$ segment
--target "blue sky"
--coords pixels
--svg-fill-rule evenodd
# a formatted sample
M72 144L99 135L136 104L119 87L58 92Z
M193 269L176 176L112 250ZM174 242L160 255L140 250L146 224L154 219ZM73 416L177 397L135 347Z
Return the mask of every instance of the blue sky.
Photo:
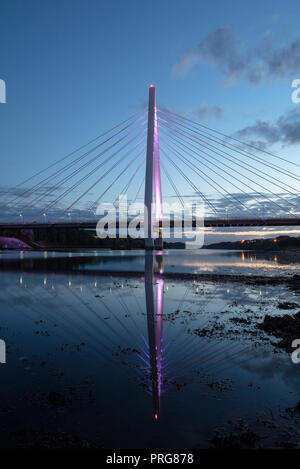
M237 132L246 140L265 143L271 150L284 155L292 161L298 162L300 135L298 128L300 106L291 102L291 81L300 77L300 60L299 3L293 0L281 1L262 0L249 2L235 1L154 0L150 2L142 0L112 0L108 1L92 0L2 0L0 22L0 79L5 80L7 88L7 104L0 104L0 137L1 186L12 186L146 106L149 83L154 83L157 89L158 106L188 115L226 133L233 134ZM186 191L184 184L174 175L176 183Z

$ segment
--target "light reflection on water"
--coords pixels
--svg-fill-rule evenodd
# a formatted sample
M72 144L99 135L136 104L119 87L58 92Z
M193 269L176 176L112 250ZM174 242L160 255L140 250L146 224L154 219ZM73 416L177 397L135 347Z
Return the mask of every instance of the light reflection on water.
M170 250L164 252L164 269L166 273L200 273L257 275L261 274L266 275L291 275L300 270L300 252L260 251L193 250ZM0 261L10 261L12 266L16 260L22 261L25 266L27 261L37 261L42 258L65 259L66 255L70 259L78 259L77 267L85 270L94 269L102 271L123 271L144 272L144 250L120 251L103 250L95 251L78 251L74 250L69 252L42 252L23 251L19 252L9 251L0 251ZM83 258L81 264L79 258Z
M259 272L262 267L271 275L276 265L289 275L299 266L295 256L293 265L289 265L287 255L268 253L227 252L170 252L145 256L144 252L75 252L69 253L6 253L2 255L0 279L1 321L0 335L10 344L7 367L1 367L2 381L6 385L0 389L1 403L16 406L20 421L29 412L22 396L30 391L47 392L54 389L65 394L69 386L80 389L81 402L73 401L57 420L69 432L78 420L85 434L100 435L108 445L119 447L183 447L206 446L216 427L239 418L252 420L271 407L275 415L281 407L295 405L299 391L298 371L286 354L273 355L270 344L256 341L253 335L230 320L238 318L261 320L265 314L280 314L274 301L287 299L294 294L293 301L299 301L299 293L266 285L258 287L239 283L219 283L164 278L164 272L190 272L191 264L201 272L208 263L217 274L220 265L223 274L225 265L236 273L243 273L244 265ZM50 417L51 411L39 406L31 420L36 425ZM96 400L91 405L83 392L85 381L92 382L91 388ZM215 332L198 336L193 331L206 329ZM128 278L125 273L127 269L142 274ZM102 275L119 270L120 276ZM11 425L6 416L3 427Z

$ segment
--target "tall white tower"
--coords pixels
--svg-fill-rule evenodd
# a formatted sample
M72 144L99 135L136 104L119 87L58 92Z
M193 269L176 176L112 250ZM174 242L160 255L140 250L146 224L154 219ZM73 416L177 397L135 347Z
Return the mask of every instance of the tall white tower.
M147 214L144 221L145 225L145 249L153 249L154 246L152 234L153 219L153 215L155 216L155 221L159 231L159 237L155 243L155 248L162 249L163 245L162 232L159 228L159 223L162 219L162 198L161 187L160 166L159 153L158 130L157 121L156 98L156 90L154 86L150 84L149 92L148 115L147 151L146 160L145 193L144 203L147 210ZM154 187L155 205L155 213L153 214L151 210L153 198L153 189Z

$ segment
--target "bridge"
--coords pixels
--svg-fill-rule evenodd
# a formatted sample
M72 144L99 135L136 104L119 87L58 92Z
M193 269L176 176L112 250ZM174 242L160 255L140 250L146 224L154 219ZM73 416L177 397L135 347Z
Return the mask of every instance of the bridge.
M144 204L148 210L146 219L136 226L144 230L146 249L161 248L165 229L164 202L167 197L174 198L182 208L186 198L200 199L205 205L204 227L283 227L300 226L298 164L266 150L244 142L166 109L157 108L155 87L150 85L148 109L138 113L105 132L1 194L2 214L0 221L0 233L10 230L20 231L20 238L29 230L97 230L97 205L106 197L116 206L118 194L130 194L130 200L133 205L139 200L142 192ZM162 393L167 382L164 369L165 351L163 344L163 311L164 289L163 256L158 251L155 261L151 253L145 253L145 292L148 340L142 362L146 369L147 388L152 394L154 419L159 420ZM94 343L101 357L108 349L107 358L112 361L112 351L100 342L104 327L111 327L107 321L102 320L100 325L94 324L91 333L97 333ZM38 262L44 273L49 266L48 259L38 258L25 263L25 269L38 267L34 262ZM172 228L185 228L184 221L174 218L166 223ZM185 371L193 352L189 350L182 358L182 367ZM158 243L154 244L151 231L153 225L159 230ZM117 219L116 229L127 228L129 223ZM33 249L42 248L29 238L29 243ZM196 220L191 219L191 227L197 228ZM9 264L10 269L14 269L14 259ZM83 311L81 299L79 313ZM65 269L66 261L63 257L62 261ZM155 211L151 210L154 199ZM72 311L71 326L74 315Z
M264 219L260 218L231 218L229 219L207 218L203 220L204 227L251 227L264 226L275 227L300 226L300 217L296 217L292 218L268 218ZM48 222L40 223L36 222L20 223L0 223L0 229L49 229L54 227L60 229L91 229L96 230L97 222L91 221L89 222ZM165 222L166 226L170 226L170 228L184 228L185 224L183 220L178 220L170 219ZM116 229L127 228L130 222L129 220L125 225L116 220ZM191 220L189 224L192 228L197 228L196 220ZM160 220L158 227L163 228L164 224L164 220ZM143 227L143 225L138 224L137 228ZM105 226L108 230L108 225Z
M101 202L109 200L112 205L120 210L117 200L119 194L126 194L134 207L142 198L145 209L145 218L136 225L138 229L142 229L146 248L153 249L154 243L151 227L156 227L158 237L154 247L162 249L165 225L174 228L185 228L183 220L171 219L166 222L164 205L167 200L175 200L181 209L187 200L200 201L205 205L204 227L287 227L300 225L299 196L299 164L255 145L243 142L236 138L169 110L157 108L155 87L150 84L148 107L86 143L15 186L2 193L0 227L1 233L10 230L22 231L38 229L62 229L95 230L97 225L97 208ZM129 221L122 222L119 216L115 224L116 229L127 228ZM196 221L191 219L190 226L197 229Z

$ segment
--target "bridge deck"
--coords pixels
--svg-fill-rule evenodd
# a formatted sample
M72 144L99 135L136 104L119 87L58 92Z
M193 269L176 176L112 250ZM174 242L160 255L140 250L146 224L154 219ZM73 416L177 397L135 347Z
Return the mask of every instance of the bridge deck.
M218 219L208 218L204 220L204 227L245 227L268 226L300 226L300 217L290 217L288 218L272 218L242 219L238 218L232 219ZM97 222L95 221L79 222L76 221L72 222L35 222L13 223L0 223L0 229L49 229L53 228L60 229L95 229ZM170 220L170 227L183 227L183 221L178 221ZM120 224L117 221L116 228L124 228L128 226L128 224ZM196 223L193 219L192 226L195 227Z

